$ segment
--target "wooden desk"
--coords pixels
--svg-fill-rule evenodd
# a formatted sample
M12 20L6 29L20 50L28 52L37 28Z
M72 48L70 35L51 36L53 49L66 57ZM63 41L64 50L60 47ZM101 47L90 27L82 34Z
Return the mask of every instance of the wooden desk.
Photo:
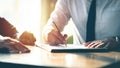
M31 65L40 66L48 66L63 67L72 67L87 68L93 68L105 66L112 63L117 62L120 60L120 54L119 52L115 52L99 53L51 53L39 48L34 46L35 47L28 47L32 50L31 51L30 53L20 54L0 54L0 62L16 63L19 64Z

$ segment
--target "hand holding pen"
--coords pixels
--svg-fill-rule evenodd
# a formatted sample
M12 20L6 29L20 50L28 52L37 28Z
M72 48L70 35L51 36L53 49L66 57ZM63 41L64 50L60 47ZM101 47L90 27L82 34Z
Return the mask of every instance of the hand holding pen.
M60 38L58 38L60 42L61 41L63 45L64 43L66 47L67 45L66 41L67 35L67 34L62 35L60 32L60 31L55 22L53 22L54 25L59 34Z
M62 35L58 27L55 22L52 22L53 26L52 27L54 28L50 29L48 25L46 28L45 34L43 31L44 40L45 38L45 43L52 45L54 45L65 44L66 46L66 41L67 35L66 34Z

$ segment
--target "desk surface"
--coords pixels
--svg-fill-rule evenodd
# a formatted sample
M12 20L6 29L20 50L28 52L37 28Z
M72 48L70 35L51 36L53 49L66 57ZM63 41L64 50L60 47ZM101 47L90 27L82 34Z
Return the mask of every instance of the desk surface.
M4 62L22 64L30 65L41 66L53 66L57 67L55 66L60 67L74 67L89 68L100 67L108 65L112 63L117 62L120 60L120 52L114 52L98 53L51 53L44 50L40 48L34 46L32 47L28 47L32 50L31 51L30 53L18 54L0 54L0 62Z

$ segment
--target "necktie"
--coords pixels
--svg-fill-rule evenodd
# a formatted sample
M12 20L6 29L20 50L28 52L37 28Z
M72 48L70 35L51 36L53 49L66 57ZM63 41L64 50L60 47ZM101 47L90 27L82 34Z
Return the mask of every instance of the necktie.
M89 10L88 17L87 24L86 28L87 26L86 31L86 42L95 40L95 26L96 12L96 0L92 0Z

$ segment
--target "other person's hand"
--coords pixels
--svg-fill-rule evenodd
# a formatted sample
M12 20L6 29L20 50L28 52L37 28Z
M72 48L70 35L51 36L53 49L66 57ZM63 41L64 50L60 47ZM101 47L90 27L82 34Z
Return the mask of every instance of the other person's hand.
M4 48L8 50L9 50L10 53L27 53L31 51L26 47L23 45L25 44L23 44L17 40L9 37L5 37L3 41L2 39L0 42L0 48Z
M26 31L25 30L19 38L19 41L26 45L35 45L36 38L34 37L33 33Z
M117 41L115 37L113 38L107 38L103 40L98 40L84 43L83 45L84 45L89 48L107 48L111 49L116 48L119 46L119 42Z

